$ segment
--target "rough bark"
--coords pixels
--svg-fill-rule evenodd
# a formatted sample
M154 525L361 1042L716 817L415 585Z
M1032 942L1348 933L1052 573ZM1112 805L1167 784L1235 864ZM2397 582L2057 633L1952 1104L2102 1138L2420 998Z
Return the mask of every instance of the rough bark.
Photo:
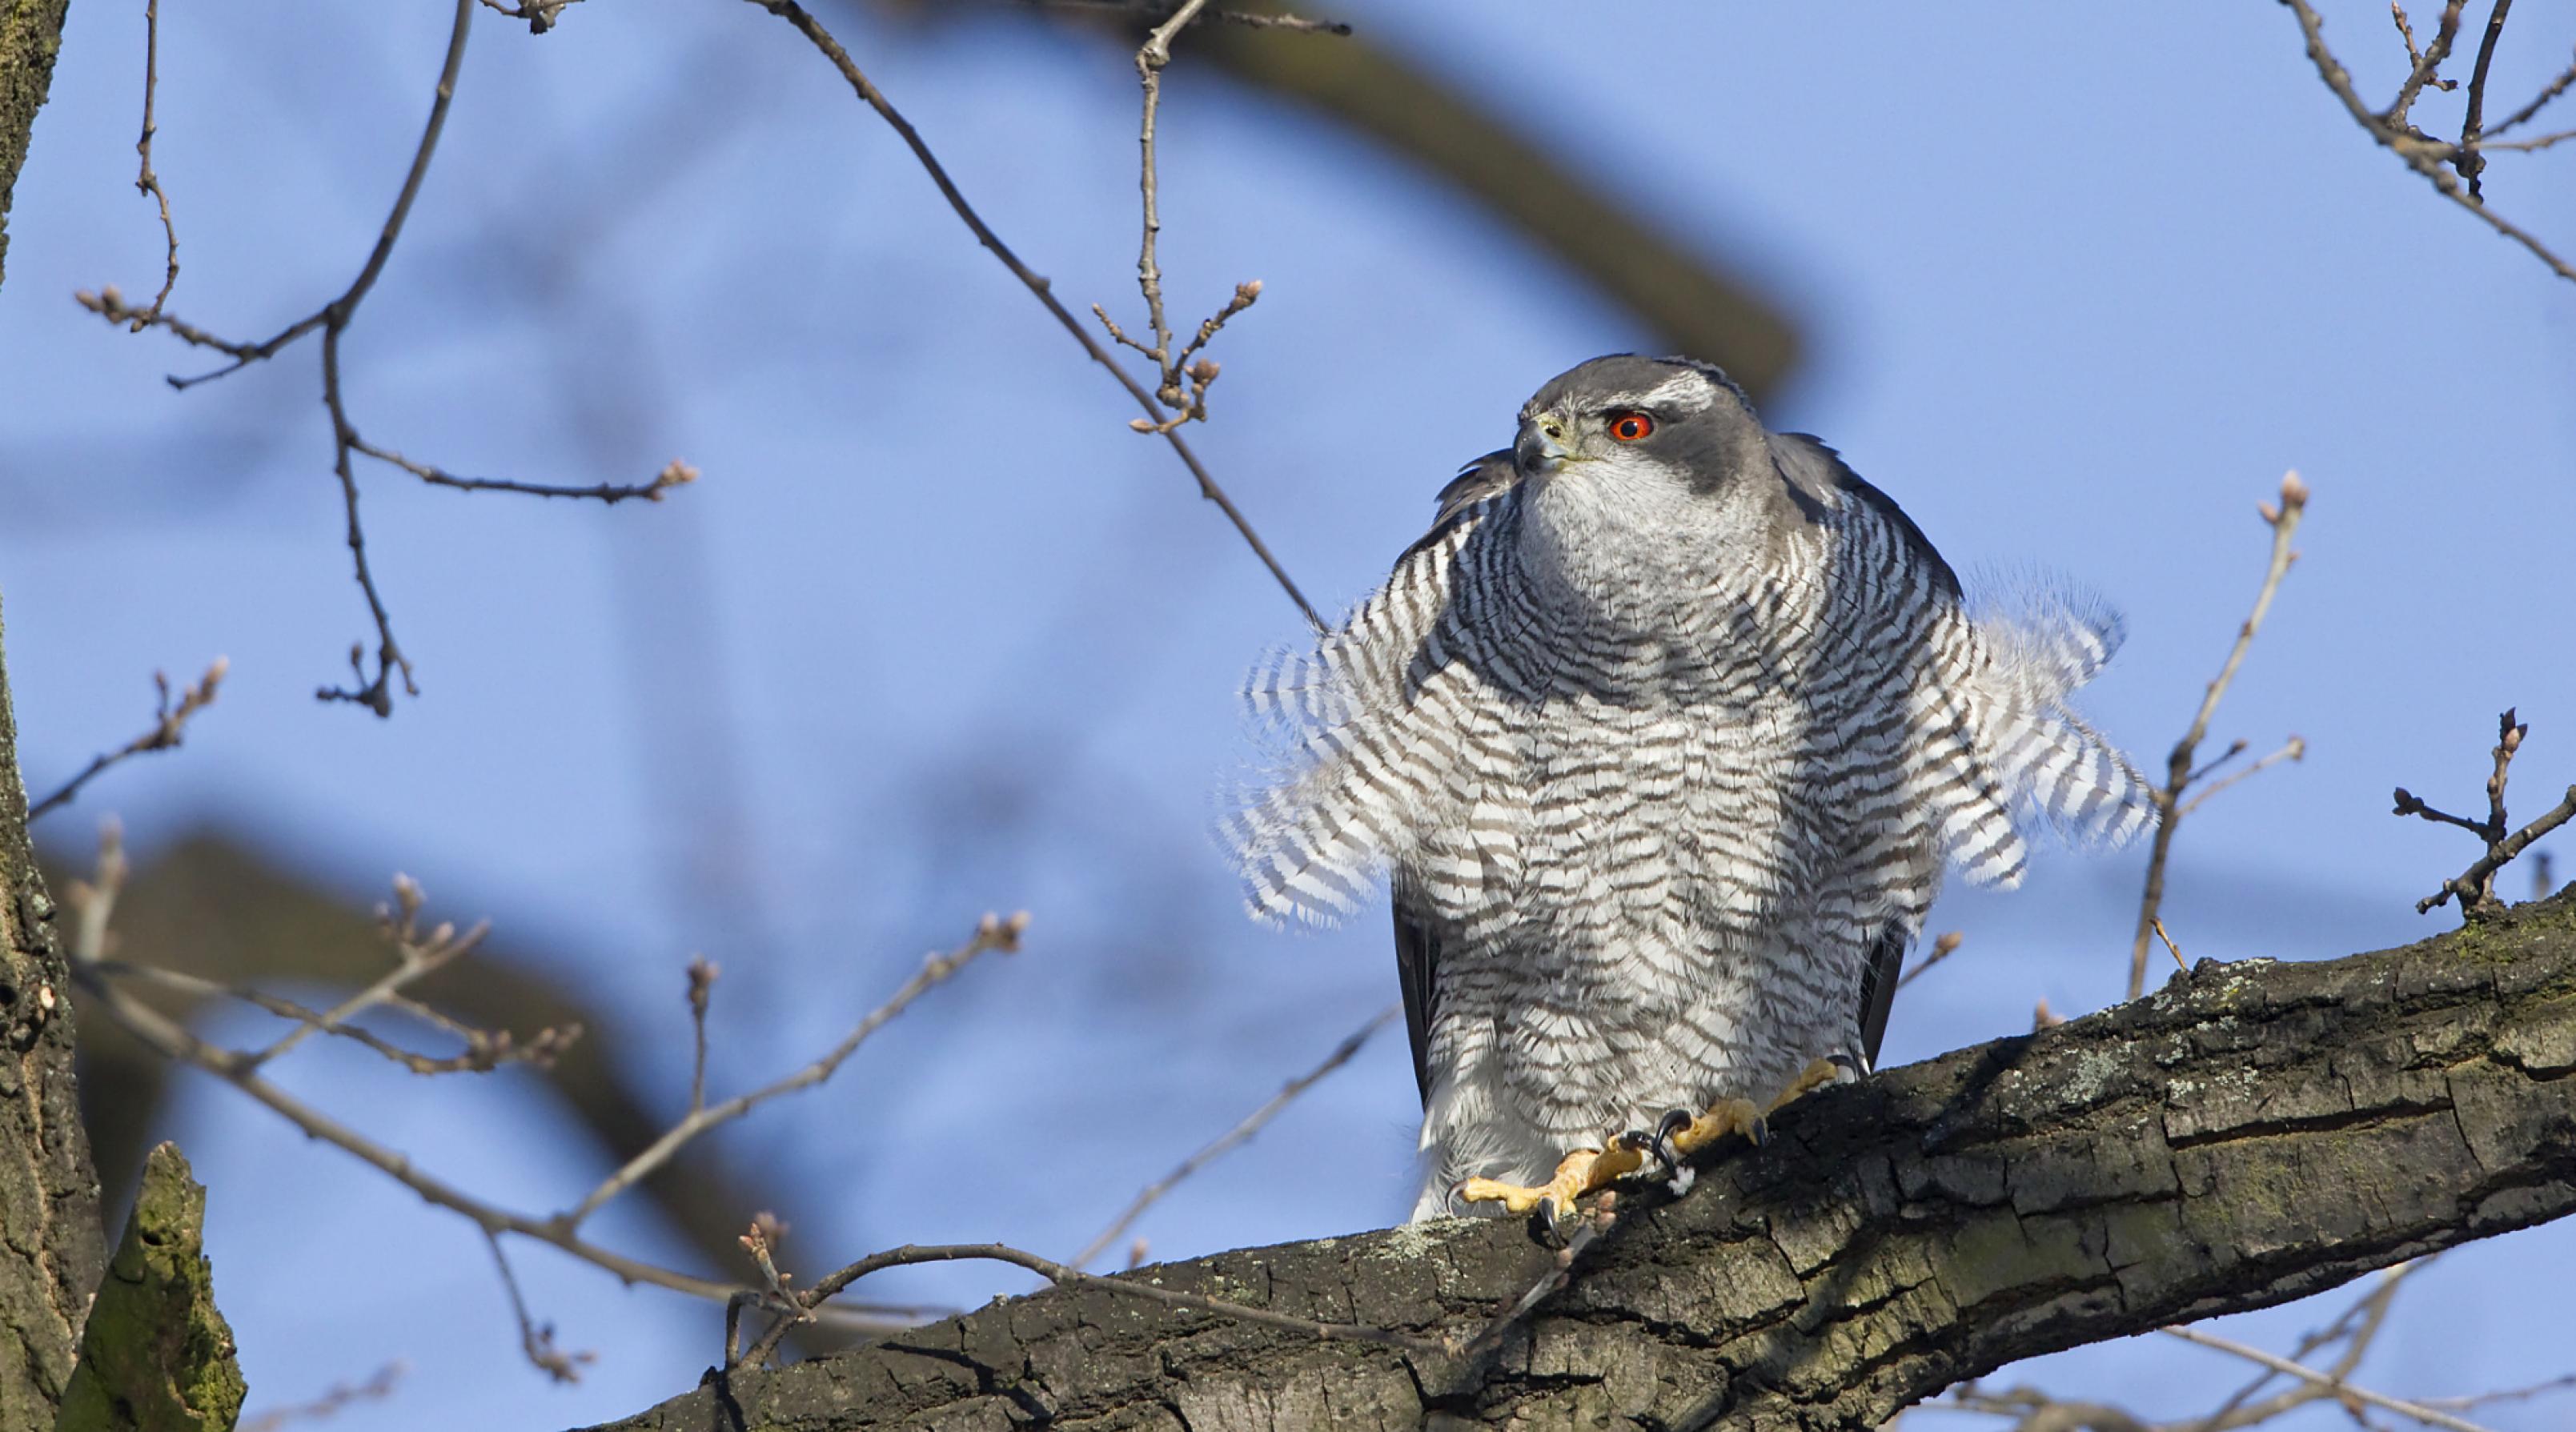
M2203 964L2150 997L2029 1037L2002 1040L1808 1097L1780 1115L1770 1147L1721 1158L1682 1199L1629 1195L1620 1218L1534 1317L1474 1359L1315 1339L1092 1289L1046 1290L850 1354L719 1380L614 1427L635 1432L743 1428L1236 1428L1454 1425L1863 1429L1949 1384L2018 1358L2308 1294L2402 1259L2576 1212L2576 898L2561 897L2409 948L2322 963ZM1153 1266L1131 1276L1321 1320L1352 1320L1465 1340L1551 1263L1520 1223L1455 1221Z
M7 223L15 181L25 158L34 117L46 99L69 0L0 0L0 280L6 279Z
M51 1427L71 1372L88 1301L105 1265L98 1189L79 1116L69 975L51 924L54 911L30 844L5 667L5 641L0 639L0 1432Z

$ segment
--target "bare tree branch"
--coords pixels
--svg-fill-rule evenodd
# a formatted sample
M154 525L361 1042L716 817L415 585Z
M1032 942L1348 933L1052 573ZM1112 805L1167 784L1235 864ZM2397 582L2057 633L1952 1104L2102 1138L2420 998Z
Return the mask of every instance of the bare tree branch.
M2223 757L2196 771L2194 761L2214 714L2256 635L2281 582L2297 556L2291 545L2310 492L2294 470L2284 476L2278 504L2263 503L2258 510L2272 531L2272 547L2265 574L2250 611L2216 678L2209 685L2190 725L2169 756L2166 785L2150 793L2157 817L2132 949L2127 997L2137 999L2144 991L2150 946L2160 911L2173 837L2182 818L2200 803L2183 804L2181 798L2192 783L2246 748L2242 741L2234 743ZM2304 754L2304 742L2294 736L2279 752L2205 793L2204 798L2284 757L2294 759Z
M2194 1327L2170 1327L2160 1330L2168 1335L2251 1361L2271 1370L2322 1386L2338 1399L2349 1399L2394 1411L2423 1423L2460 1432L2489 1432L2485 1428L2446 1412L2380 1394L2265 1351Z
M1288 1081L1276 1095L1219 1137L1196 1151L1161 1179L1142 1190L1128 1207L1067 1262L1076 1269L1089 1266L1155 1203L1201 1169L1247 1141L1311 1087L1344 1065L1402 1011L1398 1005L1377 1012L1366 1024L1342 1040L1318 1065Z
M919 972L882 1005L868 1013L829 1053L769 1084L713 1106L698 1105L656 1141L607 1177L575 1206L557 1215L551 1224L569 1233L599 1208L667 1162L683 1146L706 1131L739 1118L761 1104L827 1080L872 1035L926 993L988 951L1015 952L1030 920L1024 911L1007 918L987 914L969 941L948 953L928 956Z
M391 1397L410 1370L408 1362L397 1360L381 1367L363 1383L337 1383L311 1402L270 1409L244 1418L237 1432L278 1432L298 1421L324 1421L362 1401L379 1401Z
M1431 1415L1494 1424L1872 1429L1911 1402L2018 1358L2287 1300L2457 1244L2576 1212L2576 900L2517 907L2476 932L2331 962L2203 964L2150 999L1810 1095L1774 1120L1772 1142L1708 1166L1687 1197L1623 1189L1615 1227L1588 1246L1563 1287L1488 1349L1469 1355L1472 1334L1512 1307L1557 1259L1513 1221L1458 1219L1147 1267L1104 1280L1381 1329L1440 1347L1322 1342L1309 1331L1217 1317L1084 1283L1014 1299L873 1347L763 1373L747 1369L615 1426L621 1432L790 1424L810 1432L930 1424L1018 1407L1105 1426L1153 1420L1202 1428L1422 1424ZM908 1260L899 1249L853 1269Z
M140 137L137 146L139 166L136 184L138 191L156 198L166 241L166 270L164 283L147 309L131 320L131 331L140 331L159 315L175 285L179 271L178 246L169 198L152 166L151 145L156 134L155 103L157 84L157 0L147 0L146 13L147 31L145 88Z
M2442 166L2460 156L2462 147L2430 138L2408 122L2406 111L2447 52L2461 6L2460 0L2446 4L2441 32L2412 67L2393 104L2384 112L2373 112L2359 97L2349 73L2323 41L2322 20L2310 0L2281 0L2294 12L2304 36L2307 52L2321 79L2342 103L2351 117L2382 146L2389 148L2447 199L2471 212L2501 234L2522 245L2560 277L2576 282L2576 266L2558 256L2531 234L2495 213ZM2563 86L2562 82L2527 108L2533 113ZM2504 131L2528 116L2519 113L2490 133Z
M363 454L437 485L554 497L590 498L611 504L632 496L658 501L667 489L696 479L696 470L676 460L648 485L575 487L458 477L363 440L348 413L342 387L340 340L389 261L434 158L453 99L477 0L455 0L452 25L430 111L390 213L358 274L338 296L264 340L252 343L230 341L163 311L177 271L175 230L170 231L170 280L150 306L132 309L113 286L75 294L81 305L134 331L162 327L189 344L225 353L232 361L206 373L168 380L182 390L266 360L318 329L321 335L322 388L334 440L333 470L342 494L352 567L375 630L374 673L370 676L364 642L352 649L353 685L319 687L317 699L360 705L389 718L397 674L406 695L418 695L413 667L394 634L387 606L369 561L352 455ZM141 185L159 191L150 169L154 57L157 53L157 0L148 0L147 79ZM512 11L541 32L568 0L532 0ZM165 225L169 224L166 194L161 206Z
M2486 843L2486 853L2461 875L2445 881L2441 888L2416 903L2419 915L2458 897L2464 918L2483 918L2501 907L2493 888L2493 874L2521 854L2533 842L2576 817L2576 786L2570 786L2563 802L2517 831L2511 828L2505 804L2510 765L2528 731L2528 725L2517 721L2515 709L2509 708L2498 719L2498 741L2492 752L2493 770L2487 782L2488 814L2484 820L2471 820L2433 808L2401 786L2394 790L2394 814L2400 817L2414 815L2435 823L2456 826L2479 836Z
M546 1244L634 1283L644 1282L726 1305L741 1297L769 1307L767 1290L695 1276L631 1257L579 1237L580 1219L664 1162L690 1137L768 1098L821 1081L876 1028L972 957L970 950L1004 948L1026 924L988 917L966 949L933 960L830 1056L770 1086L714 1108L699 1106L651 1148L615 1173L576 1210L544 1219L514 1212L467 1193L293 1095L264 1076L262 1069L316 1029L339 1034L342 1022L371 1007L398 1002L400 987L452 961L480 942L482 926L461 934L448 924L421 931L418 886L399 880L395 904L382 915L398 947L397 968L331 1010L317 1015L293 1005L299 1028L258 1051L238 1051L210 1045L117 982L131 970L108 961L109 927L126 871L122 848L110 832L94 877L70 892L75 918L69 965L89 1004L166 1059L210 1072L303 1130L371 1165L427 1201L467 1218L496 1243L505 1232ZM879 1332L912 1325L911 1309L889 1312L860 1305L834 1308L824 1314L838 1325ZM509 1291L530 1356L553 1371L551 1332L531 1320L513 1282Z
M159 697L153 727L114 751L97 755L82 771L30 807L26 816L30 823L74 800L87 783L120 762L141 754L180 747L188 720L197 712L213 704L228 667L228 658L216 657L196 683L182 690L176 706L172 704L170 683L165 675L155 671L154 680Z
M1154 423L1164 416L1152 393L1138 383L1053 294L1050 281L1030 270L978 215L921 136L856 65L844 47L796 0L747 0L791 25L832 63L855 94L893 128L959 218L989 252L1050 312L1093 361L1106 368ZM1324 629L1324 621L1176 429L1161 434L1198 483L1201 496L1218 506L1275 580L1318 632Z
M1347 37L1353 33L1352 25L1342 22L1299 17L1284 13L1220 9L1203 12L1206 18L1257 30L1274 29ZM1140 20L1159 20L1173 11L1169 0L1021 0L1028 8L1099 12L1125 16Z

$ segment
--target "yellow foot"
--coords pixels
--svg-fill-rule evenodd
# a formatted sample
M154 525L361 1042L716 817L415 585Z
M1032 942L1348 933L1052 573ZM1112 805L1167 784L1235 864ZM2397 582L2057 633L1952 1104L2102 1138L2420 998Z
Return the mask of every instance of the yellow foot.
M1813 1061L1772 1099L1766 1112L1774 1112L1791 1101L1809 1092L1836 1082L1844 1067L1831 1059L1820 1058Z
M1729 1134L1741 1134L1757 1146L1768 1141L1767 1116L1798 1097L1838 1080L1843 1067L1829 1058L1813 1060L1763 1107L1741 1098L1719 1100L1695 1119L1680 1109L1666 1116L1655 1144L1668 1165Z
M1643 1150L1623 1141L1606 1151L1581 1148L1566 1155L1547 1185L1536 1187L1516 1185L1481 1177L1468 1180L1458 1189L1458 1197L1465 1202L1500 1202L1508 1213L1519 1216L1544 1207L1551 1224L1560 1223L1572 1213L1577 1199L1639 1169L1644 1161Z
M1740 1098L1719 1100L1696 1118L1687 1118L1687 1111L1677 1110L1666 1116L1660 1144L1673 1160L1685 1157L1727 1135L1740 1134L1757 1145L1767 1141L1767 1128L1762 1111L1749 1101Z

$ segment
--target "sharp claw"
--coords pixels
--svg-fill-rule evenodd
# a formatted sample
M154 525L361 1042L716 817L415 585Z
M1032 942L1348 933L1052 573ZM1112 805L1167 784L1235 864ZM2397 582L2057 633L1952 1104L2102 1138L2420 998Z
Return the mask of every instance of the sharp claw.
M1668 1181L1678 1175L1678 1167L1665 1143L1665 1137L1660 1126L1657 1131L1631 1130L1620 1135L1616 1142L1622 1147L1652 1158L1661 1168L1663 1178Z
M1566 1213L1561 1211L1554 1195L1541 1198L1534 1210L1535 1217L1551 1236L1559 1234Z
M1849 1074L1855 1079L1867 1077L1870 1071L1858 1057L1848 1052L1839 1052L1826 1056L1827 1061Z
M1696 1116L1690 1109L1677 1108L1669 1111L1660 1119L1648 1145L1649 1150L1664 1170L1668 1179L1680 1177L1683 1165L1672 1149L1671 1141L1674 1135L1687 1128L1695 1121Z
M1745 1131L1745 1135L1752 1145L1758 1148L1767 1146L1771 1137L1766 1118L1757 1114L1752 1120L1750 1128Z

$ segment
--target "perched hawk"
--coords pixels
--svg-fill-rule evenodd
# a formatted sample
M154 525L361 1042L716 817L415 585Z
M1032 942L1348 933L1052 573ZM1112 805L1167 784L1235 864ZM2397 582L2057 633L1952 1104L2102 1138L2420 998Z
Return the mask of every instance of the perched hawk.
M1476 460L1442 494L1435 524L1341 627L1255 671L1248 698L1290 747L1277 779L1227 821L1256 915L1326 921L1357 907L1379 868L1390 872L1398 963L1422 1098L1428 1171L1415 1218L1482 1201L1564 1215L1583 1191L1732 1131L1760 1135L1761 1113L1812 1084L1869 1070L1903 960L1949 863L1974 882L2010 886L2024 873L2026 832L2049 823L2079 842L2118 842L2142 827L2151 809L2136 770L2065 704L2120 642L2116 618L2046 593L2005 612L1971 612L1952 570L1900 508L1810 436L1767 433L1741 391L1712 365L1620 355L1589 361L1548 383L1522 408L1515 445Z

